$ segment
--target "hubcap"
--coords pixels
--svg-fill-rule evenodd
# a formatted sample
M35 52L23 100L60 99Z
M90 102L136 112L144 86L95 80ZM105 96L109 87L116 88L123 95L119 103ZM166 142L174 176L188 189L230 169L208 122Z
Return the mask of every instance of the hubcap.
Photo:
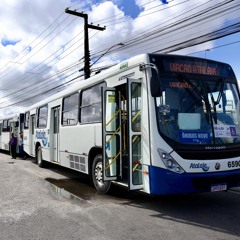
M103 185L102 178L103 180L102 175L102 163L100 162L96 164L95 171L95 179L96 179L98 184L101 185Z

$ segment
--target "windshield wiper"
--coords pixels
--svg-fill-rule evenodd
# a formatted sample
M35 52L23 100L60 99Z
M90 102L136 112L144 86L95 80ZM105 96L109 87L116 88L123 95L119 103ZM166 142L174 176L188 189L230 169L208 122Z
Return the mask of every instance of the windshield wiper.
M217 113L216 106L219 104L223 94L223 91L225 83L225 79L223 79L222 78L221 83L220 89L216 102L213 96L213 94L209 86L208 89L211 96L211 99L213 107L214 113L213 118L216 125L217 123Z
M178 79L180 82L184 82L183 81L189 84L189 85L194 91L204 102L206 106L207 111L206 112L207 114L205 115L207 123L210 123L210 117L211 119L210 112L210 103L209 103L207 95L204 90L206 89L203 86L203 90L204 94L202 94L198 88L184 75L185 76L181 75L178 75ZM198 101L191 91L188 88L187 90L189 93L189 95L194 96L193 99L195 99L196 103Z

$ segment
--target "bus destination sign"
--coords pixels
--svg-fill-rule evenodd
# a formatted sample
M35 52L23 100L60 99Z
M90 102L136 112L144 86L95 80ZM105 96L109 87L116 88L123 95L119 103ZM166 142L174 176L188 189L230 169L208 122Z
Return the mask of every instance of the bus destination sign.
M169 65L170 71L175 72L187 73L198 74L208 75L212 75L216 76L217 74L217 68L215 67L206 66L200 65L196 65L192 63L193 64L179 63L171 63L170 61L170 67Z
M211 64L210 62L204 61L190 61L171 59L165 59L164 62L164 67L165 71L179 73L184 73L195 74L206 75L217 76L221 75L221 65L219 66L216 64Z

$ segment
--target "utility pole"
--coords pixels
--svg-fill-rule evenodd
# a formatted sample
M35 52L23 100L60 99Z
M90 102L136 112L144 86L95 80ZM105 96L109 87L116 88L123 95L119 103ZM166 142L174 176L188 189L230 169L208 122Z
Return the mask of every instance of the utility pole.
M88 24L88 15L82 12L82 13L70 10L67 7L65 10L66 13L80 17L84 18L84 56L85 60L84 67L84 73L85 79L89 78L90 76L91 71L90 70L90 58L89 43L88 30L89 28L102 31L106 29L105 27L101 27L90 24Z

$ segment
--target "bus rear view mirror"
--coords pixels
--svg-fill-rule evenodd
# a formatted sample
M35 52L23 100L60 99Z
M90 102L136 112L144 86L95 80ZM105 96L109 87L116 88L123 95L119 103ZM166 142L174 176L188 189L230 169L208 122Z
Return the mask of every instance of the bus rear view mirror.
M159 79L158 69L155 64L151 64L153 63L149 64L141 64L140 66L140 70L145 70L147 68L151 68L151 73L152 75L150 79L150 89L152 97L160 97L162 96L160 78Z
M154 97L161 97L162 93L161 88L160 79L159 79L157 71L152 71L152 76L150 80L150 85L151 95Z

